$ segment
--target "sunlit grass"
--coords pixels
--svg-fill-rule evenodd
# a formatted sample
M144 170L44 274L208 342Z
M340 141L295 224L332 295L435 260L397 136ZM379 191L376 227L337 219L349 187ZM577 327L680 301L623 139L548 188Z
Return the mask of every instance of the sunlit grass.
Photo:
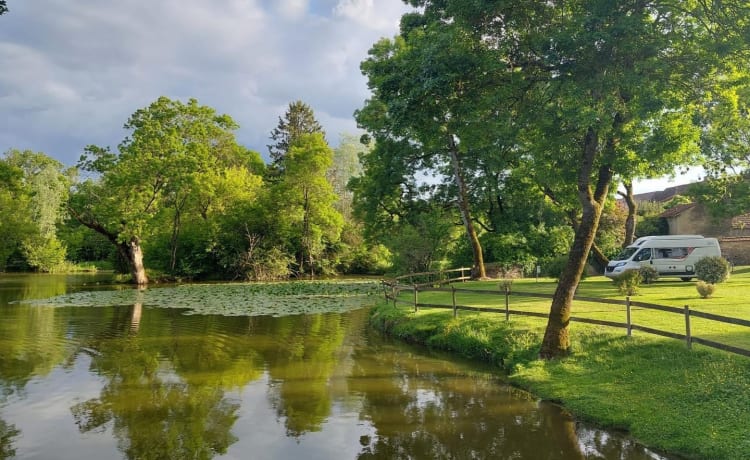
M695 288L695 283L666 278L649 285L643 285L631 300L681 308L687 305L692 310L741 319L750 320L750 267L741 267L734 272L727 282L718 285L715 294L710 298L702 299ZM750 350L750 328L691 317L691 335ZM456 294L456 304L496 308L500 311L504 310L505 300L500 281L483 281L457 284L456 288L477 290L476 294L460 292ZM685 319L683 315L669 313L632 306L631 321L635 324L674 333L685 334ZM614 305L592 302L575 301L572 314L576 317L622 322L626 322L626 309L624 305ZM584 279L577 290L577 296L625 300L611 281L602 276ZM553 294L557 283L551 279L521 279L513 281L512 292ZM517 295L510 295L510 309L542 313L548 313L551 300ZM452 305L451 293L444 292L419 292L419 302ZM546 325L546 319L511 315L512 322L525 329L539 329ZM405 301L413 301L413 293L404 291L400 298ZM572 331L584 327L582 323L571 324ZM460 310L459 315L472 314ZM625 335L625 330L621 328L620 333Z
M750 438L746 429L750 424L750 358L696 345L690 350L683 341L634 331L628 338L624 329L571 322L572 353L569 357L555 361L536 360L546 319L515 315L505 322L505 315L459 311L456 319L450 310L422 308L416 314L411 306L398 304L381 305L373 314L373 323L397 336L493 363L503 368L512 382L543 398L561 402L579 418L610 427L626 429L649 446L693 458L718 459L750 459ZM714 298L701 299L693 282L663 280L642 287L633 300L675 307L689 305L690 309L750 320L750 268L743 267L735 271L726 283L718 285ZM750 349L750 328L691 318L692 335ZM504 309L504 296L490 295L486 291L500 292L500 282L465 282L456 288L476 289L476 293L457 293L457 304ZM684 316L632 307L632 319L635 324L685 334ZM575 301L573 316L625 322L625 306ZM579 296L624 299L611 282L602 276L583 280L577 292ZM511 290L519 292L553 293L556 284L552 279L515 280ZM511 295L510 309L548 312L551 300ZM451 293L419 292L419 302L452 304ZM403 301L413 301L413 293L402 293Z

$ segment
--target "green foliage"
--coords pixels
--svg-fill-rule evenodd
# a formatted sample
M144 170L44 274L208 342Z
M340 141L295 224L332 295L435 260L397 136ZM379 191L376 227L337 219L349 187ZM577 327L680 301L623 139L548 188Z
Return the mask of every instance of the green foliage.
M284 117L279 117L278 125L271 131L271 140L276 143L267 146L271 157L275 165L284 168L281 164L283 159L297 141L303 136L318 133L325 137L325 133L320 124L315 118L313 110L310 106L299 100L290 103Z
M29 239L23 242L22 246L24 255L28 264L33 268L43 272L53 272L59 267L63 265L66 259L66 249L57 238L46 238L38 237L33 239Z
M421 272L439 268L445 256L451 249L452 243L455 239L454 233L456 229L450 214L440 209L434 209L412 217L410 222L401 222L394 230L393 234L386 238L384 244L393 254L393 270L397 273Z
M67 199L71 172L66 170L62 164L42 153L12 149L5 153L0 165L0 177L3 181L0 187L0 229L4 238L0 245L0 268L4 267L11 253L20 253L25 260L24 264L41 271L48 272L61 265L65 257L65 245L57 238L57 226L63 222L64 214L64 204Z
M696 284L696 288L701 298L709 298L714 292L716 287L715 284L704 282L706 281L699 280Z
M675 196L663 205L663 209L666 210L670 209L683 204L688 204L693 201L688 197L679 195L675 195Z
M378 244L371 246L363 244L351 249L350 249L345 261L342 261L341 269L343 273L349 274L366 275L381 275L387 272L391 267L391 253L384 245Z
M326 256L329 249L339 241L344 222L342 216L334 207L337 198L331 185L326 178L326 173L332 163L333 153L321 133L303 134L297 138L285 156L281 159L282 173L274 184L267 202L268 210L273 212L279 245L286 244L289 251L295 255L299 275L318 275L330 266Z
M124 126L130 132L114 153L107 148L89 146L79 162L79 168L94 175L77 186L77 193L71 198L71 210L77 220L129 251L133 248L161 248L161 266L169 272L193 274L205 270L196 266L204 261L187 259L181 248L183 231L191 226L208 229L203 238L193 238L184 248L192 255L211 253L214 249L215 241L210 230L220 225L217 221L238 201L244 206L244 200L253 200L260 184L261 162L259 155L237 144L234 134L237 125L229 116L217 114L213 108L199 105L194 98L185 103L162 97L147 107L136 111ZM132 271L134 259L131 253L129 263ZM205 246L197 248L199 242Z
M612 278L615 285L621 294L629 296L632 296L637 294L641 283L643 280L640 270L628 270L617 276Z
M645 284L651 284L659 279L659 275L657 270L650 266L645 265L638 270L640 274L642 282Z
M619 205L613 200L608 200L602 213L596 235L595 242L601 251L606 255L613 256L619 253L622 248L624 237L625 220L627 216L627 209Z
M542 272L544 275L555 279L559 279L567 263L568 256L558 256L546 262L542 267Z
M695 263L695 272L698 279L710 284L716 284L724 282L729 277L730 271L730 266L727 260L720 256L712 256L710 257L706 257Z
M542 263L541 267L542 273L546 276L556 279L559 279L568 263L568 255L560 256L548 260ZM584 271L581 276L583 280L587 275Z
M638 218L638 223L636 229L636 238L644 236L657 235L669 235L669 228L667 220L661 217L655 216L649 216L647 217L642 217Z

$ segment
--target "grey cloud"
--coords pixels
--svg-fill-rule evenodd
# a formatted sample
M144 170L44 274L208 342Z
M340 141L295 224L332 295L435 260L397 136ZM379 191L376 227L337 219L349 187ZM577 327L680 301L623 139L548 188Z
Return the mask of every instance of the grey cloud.
M162 95L183 100L192 97L233 117L241 126L237 138L249 147L265 153L269 133L290 102L300 98L312 106L333 143L341 132L356 130L352 112L361 106L368 93L358 67L370 47L378 38L396 34L399 16L408 9L400 0L365 0L291 0L284 2L261 0L223 0L209 3L196 0L130 0L126 2L101 2L97 0L36 0L16 3L10 13L0 18L0 114L6 122L0 125L0 151L15 148L43 151L68 164L74 164L86 144L117 145L126 134L121 127L130 114Z

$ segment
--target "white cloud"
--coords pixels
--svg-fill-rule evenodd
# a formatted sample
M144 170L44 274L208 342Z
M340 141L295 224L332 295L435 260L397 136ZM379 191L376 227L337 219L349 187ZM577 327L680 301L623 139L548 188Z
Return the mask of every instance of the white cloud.
M193 0L130 0L126 2L101 2L97 0L36 0L17 4L0 21L0 115L6 122L0 124L0 151L15 148L43 151L73 165L87 143L116 146L126 134L121 128L129 115L163 95L184 100L190 97L230 115L242 126L237 137L249 147L265 153L269 133L290 102L301 98L312 107L334 143L340 132L356 130L352 114L369 94L358 66L373 43L383 36L395 36L400 15L409 9L399 0L378 0L377 7L368 0L219 0L212 2Z
M309 3L308 0L276 0L275 4L275 8L279 15L290 20L298 20L303 18L307 12Z

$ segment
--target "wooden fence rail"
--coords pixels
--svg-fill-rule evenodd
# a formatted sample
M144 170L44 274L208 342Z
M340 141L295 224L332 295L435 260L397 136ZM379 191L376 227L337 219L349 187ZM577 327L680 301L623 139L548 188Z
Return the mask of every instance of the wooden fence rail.
M691 332L691 318L695 317L728 324L750 327L750 321L736 318L690 310L688 304L681 308L636 301L631 301L630 296L623 300L576 296L573 300L625 306L626 322L621 322L571 316L571 321L626 329L627 335L631 336L633 330L686 341L688 349L694 343L749 357L749 350L694 336ZM382 282L386 300L398 304L412 305L417 312L420 307L433 308L452 309L455 318L459 310L477 312L505 314L505 319L509 320L511 314L516 315L547 318L549 314L514 309L510 309L510 300L512 296L552 299L552 294L521 292L510 289L510 284L501 285L501 290L477 290L456 288L452 284L450 288L434 286L447 283L426 283L407 285L398 283L400 279L414 279L407 276ZM632 323L631 307L647 309L682 315L685 322L685 334L664 331ZM465 293L504 296L504 308L471 306L458 304L456 298L457 293ZM451 293L452 304L419 303L419 292L444 292ZM413 291L413 300L404 300L398 297L401 291ZM464 272L455 279L460 281L464 281ZM451 271L468 270L466 269L457 269Z

